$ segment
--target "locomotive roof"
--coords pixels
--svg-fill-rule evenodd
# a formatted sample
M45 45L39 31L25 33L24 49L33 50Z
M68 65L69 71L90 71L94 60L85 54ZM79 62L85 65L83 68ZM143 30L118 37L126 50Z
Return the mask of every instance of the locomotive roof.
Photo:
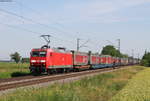
M55 48L46 48L48 49L35 48L36 49L32 49L32 51L46 51L55 52L68 53L72 51L67 50L63 50Z

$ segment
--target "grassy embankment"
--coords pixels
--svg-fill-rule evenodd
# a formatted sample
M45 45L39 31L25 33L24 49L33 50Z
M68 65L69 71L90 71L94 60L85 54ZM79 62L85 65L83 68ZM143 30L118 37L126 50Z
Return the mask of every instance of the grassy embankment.
M29 72L29 68L28 70L29 64L25 63L24 64L20 63L19 64L13 63L4 63L0 62L0 78L10 78L14 76L15 76L27 75Z
M120 91L117 95L113 97L111 101L150 101L150 68L148 68L139 73L131 80L130 81L125 87L125 88Z
M107 101L113 97L116 94L127 84L128 80L132 78L136 73L146 68L139 66L134 66L121 70L117 70L119 71L109 73L101 74L97 76L85 78L81 80L70 83L60 84L57 83L52 85L48 87L35 89L36 88L28 89L18 90L11 94L7 94L3 96L0 97L0 101Z

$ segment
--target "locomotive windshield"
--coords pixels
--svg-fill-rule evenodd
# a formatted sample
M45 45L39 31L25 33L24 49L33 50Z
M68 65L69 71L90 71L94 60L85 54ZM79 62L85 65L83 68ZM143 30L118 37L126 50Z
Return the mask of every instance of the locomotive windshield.
M46 52L44 51L33 51L31 54L32 57L46 57Z

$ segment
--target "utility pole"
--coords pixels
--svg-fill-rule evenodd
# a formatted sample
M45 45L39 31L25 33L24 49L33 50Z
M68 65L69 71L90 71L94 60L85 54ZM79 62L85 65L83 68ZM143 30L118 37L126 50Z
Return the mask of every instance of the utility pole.
M79 50L80 45L79 47L80 42L79 44L80 39L78 37L77 39L77 51L79 51Z
M89 39L82 44L80 46L80 40L82 39L77 38L77 51L79 51L79 49L83 47L88 47L86 45L89 41Z
M121 51L120 49L121 45L120 47L121 43L120 45L120 39L117 39L118 43L118 47L119 53Z
M140 53L138 53L138 63L140 63Z
M138 53L138 59L140 59L140 53Z
M134 49L132 49L132 56L134 59Z
M135 63L134 62L134 49L132 49L132 63ZM132 65L133 65L134 64L132 64Z
M118 43L118 50L121 55L120 44L120 39L117 39ZM121 65L121 57L119 57L119 65Z

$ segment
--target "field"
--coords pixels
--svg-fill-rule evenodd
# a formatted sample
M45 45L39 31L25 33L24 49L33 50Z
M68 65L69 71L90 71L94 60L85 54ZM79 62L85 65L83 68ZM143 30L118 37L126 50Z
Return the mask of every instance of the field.
M29 64L25 63L24 64L20 63L19 64L13 63L4 63L0 62L0 78L9 78L17 76L25 75L29 74L29 69L28 71Z
M57 83L49 86L49 87L40 88L34 89L36 88L28 89L24 89L18 90L11 94L4 95L0 97L0 101L107 101L109 100L119 92L128 82L134 75L146 68L139 66L135 66L131 67L126 68L128 69L119 70L115 72L108 73L102 74L92 77L88 77L81 80L70 83L60 84ZM122 101L123 100L119 100L117 101ZM112 101L116 101L117 100L114 100Z
M150 101L150 68L148 68L143 71L139 73L131 80L129 82L125 87L124 89L119 92L121 93L119 93L114 97L113 97L111 101Z

